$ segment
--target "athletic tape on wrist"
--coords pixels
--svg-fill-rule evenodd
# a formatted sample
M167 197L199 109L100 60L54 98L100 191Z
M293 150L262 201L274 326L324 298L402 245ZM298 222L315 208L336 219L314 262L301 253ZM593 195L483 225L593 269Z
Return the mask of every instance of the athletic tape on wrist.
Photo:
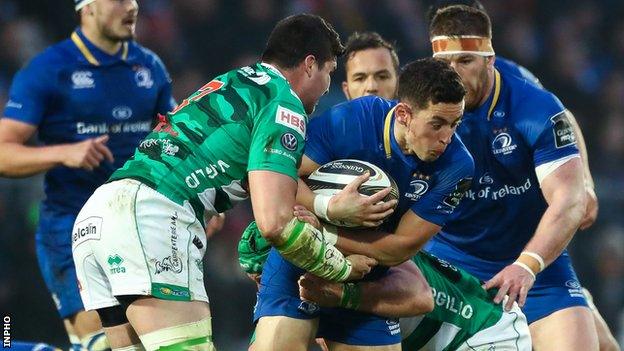
M361 288L358 283L343 283L343 291L340 303L340 307L349 309L358 310L361 300Z
M539 272L543 271L545 268L545 262L543 258L538 254L534 252L527 251L523 251L520 255L525 255L530 257L538 261L540 269Z
M328 210L329 203L333 195L329 195L317 194L314 199L314 203L313 205L315 214L319 217L327 221L329 221L328 212L327 214Z
M325 239L329 244L334 245L337 243L338 234L338 230L336 226L327 223L323 224L322 229L323 235Z
M308 223L302 222L294 217L285 227L281 234L283 240L283 244L274 246L285 259L299 267L327 280L338 281L345 281L349 276L352 269L351 262L348 261L340 251L331 244L324 240L322 233Z
M514 264L512 265L516 265L521 267L526 270L526 271L530 273L534 280L536 279L536 275L535 274L529 266L521 262L517 261L516 261L512 263Z

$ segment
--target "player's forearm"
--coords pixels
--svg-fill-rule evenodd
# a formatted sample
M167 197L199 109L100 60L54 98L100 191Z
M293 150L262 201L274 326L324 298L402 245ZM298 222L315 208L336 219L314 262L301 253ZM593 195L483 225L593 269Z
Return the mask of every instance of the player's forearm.
M382 316L393 318L407 317L425 314L431 312L434 307L432 292L431 288L420 271L416 268L403 269L410 263L407 262L399 267L389 270L388 274L375 282L360 282L362 295L361 304L358 310Z
M376 259L380 265L391 266L399 265L414 256L424 243L417 242L404 236L381 232L365 231L361 230L353 231L343 228L338 228L338 240L335 245L343 252L350 254L361 254Z
M299 179L298 181L298 185L296 198L296 202L301 205L311 210L314 208L314 200L315 194L308 187L303 180Z
M561 253L569 243L583 218L585 208L584 193L577 191L572 191L565 196L562 196L554 202L550 204L543 216L533 237L525 248L525 251L537 253L544 259L546 266L553 262Z
M63 154L61 145L38 147L27 146L17 143L0 143L0 176L7 177L26 177L40 173L62 164L62 160Z

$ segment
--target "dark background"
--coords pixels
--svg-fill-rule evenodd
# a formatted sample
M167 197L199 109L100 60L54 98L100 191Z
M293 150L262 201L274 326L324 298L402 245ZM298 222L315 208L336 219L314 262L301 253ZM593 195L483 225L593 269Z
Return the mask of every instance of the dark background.
M624 21L624 3L620 0L585 1L490 0L483 1L492 18L494 26L494 46L498 54L517 61L535 73L546 87L554 92L577 117L586 138L600 206L600 217L591 229L577 233L569 248L582 284L591 290L603 315L622 344L624 324L624 191ZM293 13L306 12L321 14L333 24L345 40L353 30L375 30L397 44L402 62L431 54L424 20L428 2L408 0L325 0L142 0L137 40L159 54L172 74L175 98L180 101L219 73L257 60L270 30L278 19ZM61 323L38 271L34 250L34 238L38 202L42 196L42 178L34 177L22 180L0 179L0 313L12 316L12 338L43 341L61 346L67 345ZM219 350L245 350L251 327L251 316L255 287L239 270L236 259L236 244L242 229L250 218L250 206L246 204L228 213L227 227L211 239L205 261L207 286L211 299L215 339ZM0 0L0 105L4 106L8 89L14 73L43 48L68 36L77 24L71 0ZM334 76L331 92L321 100L320 111L343 99L339 85L345 74L340 69Z

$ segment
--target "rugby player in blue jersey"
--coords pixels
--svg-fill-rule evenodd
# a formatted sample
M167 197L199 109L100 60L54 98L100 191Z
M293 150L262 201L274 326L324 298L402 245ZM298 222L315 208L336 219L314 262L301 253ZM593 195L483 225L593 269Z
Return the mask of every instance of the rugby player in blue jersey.
M397 265L410 258L433 235L438 232L454 209L473 172L472 159L454 133L463 109L463 88L454 72L445 64L432 59L424 59L407 64L399 79L398 101L392 101L373 96L367 96L338 105L310 122L305 154L299 174L308 174L321 165L329 161L342 158L353 158L367 161L377 165L392 175L399 187L400 199L392 217L385 223L382 232L373 232L340 230L336 246L348 253L360 252L379 261L383 265ZM271 251L263 270L255 316L257 321L255 350L284 349L292 350L305 349L319 322L318 337L324 337L331 349L364 349L389 350L400 349L400 333L396 321L347 310L325 311L299 299L297 280L303 271L287 263L276 251ZM314 196L305 199L298 194L298 200L309 209L313 207Z
M45 172L45 199L40 206L40 221L36 236L36 250L42 274L66 328L73 347L77 349L100 350L108 347L97 312L84 312L71 253L71 232L76 215L91 193L131 156L136 146L151 129L153 120L158 113L165 113L175 106L171 93L170 78L162 62L155 54L134 41L138 9L137 0L74 0L81 23L68 39L50 47L30 61L14 78L3 117L0 121L0 175L7 177L25 177ZM24 145L35 132L41 142L40 146Z
M465 120L457 131L475 159L475 178L463 201L439 234L426 246L430 252L463 268L486 282L486 288L500 288L494 301L499 302L508 294L508 303L518 300L529 320L535 349L578 350L598 350L598 345L592 316L573 269L565 247L585 218L586 204L584 171L573 128L566 109L554 95L513 74L496 70L494 52L491 42L491 26L488 16L482 11L465 6L450 6L437 12L429 28L434 56L449 63L458 71L467 90Z
M583 164L585 179L585 189L587 200L584 218L579 228L581 230L586 229L593 225L597 217L599 208L598 201L594 187L594 181L589 167L588 156L585 140L580 127L573 114L567 110L568 119L574 130L578 147ZM606 322L594 304L591 294L587 289L583 288L584 295L585 294L593 314L599 341L600 351L619 351L620 347L615 339ZM538 78L528 69L509 59L496 55L494 66L501 74L506 75L507 73L521 77L535 84L541 88L543 87ZM465 5L473 7L483 11L487 13L483 5L477 0L442 0L436 2L434 6L431 6L428 12L428 22L430 22L438 9L453 5Z

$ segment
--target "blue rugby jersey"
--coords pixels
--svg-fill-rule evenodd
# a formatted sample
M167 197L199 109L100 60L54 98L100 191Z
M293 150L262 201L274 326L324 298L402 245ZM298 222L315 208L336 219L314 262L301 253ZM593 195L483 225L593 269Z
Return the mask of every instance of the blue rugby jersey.
M397 208L386 224L387 228L395 228L403 214L410 209L421 218L439 225L444 225L447 219L457 205L463 192L468 188L474 169L472 158L459 138L455 135L445 151L438 159L432 162L423 162L415 156L403 154L395 138L393 132L394 120L394 108L397 102L374 96L365 96L335 106L318 117L312 119L308 126L308 136L306 142L305 155L315 162L321 165L333 160L349 158L366 161L376 165L392 176L398 185L400 196Z
M157 55L133 41L125 42L117 55L110 55L95 47L78 28L69 38L50 47L34 58L16 74L9 92L9 98L4 113L5 117L37 126L39 140L44 145L51 145L76 142L106 134L111 137L107 144L115 158L114 165L105 160L94 172L57 166L45 174L45 186L46 198L43 205L63 211L78 212L96 187L105 182L113 171L122 166L133 153L136 146L151 129L156 113L166 113L176 105L171 95L171 80L163 64Z
M514 75L518 77L523 78L530 82L535 84L540 88L544 88L539 80L531 71L515 62L508 59L500 56L496 56L494 66L500 73L505 76L509 74Z
M508 72L502 74L496 71L494 89L486 102L474 111L467 111L457 132L474 158L475 172L472 184L459 205L440 233L433 240L442 244L448 244L468 254L490 261L505 261L517 257L532 236L547 206L542 194L535 172L537 166L578 154L574 132L564 113L564 107L554 95L535 84Z

